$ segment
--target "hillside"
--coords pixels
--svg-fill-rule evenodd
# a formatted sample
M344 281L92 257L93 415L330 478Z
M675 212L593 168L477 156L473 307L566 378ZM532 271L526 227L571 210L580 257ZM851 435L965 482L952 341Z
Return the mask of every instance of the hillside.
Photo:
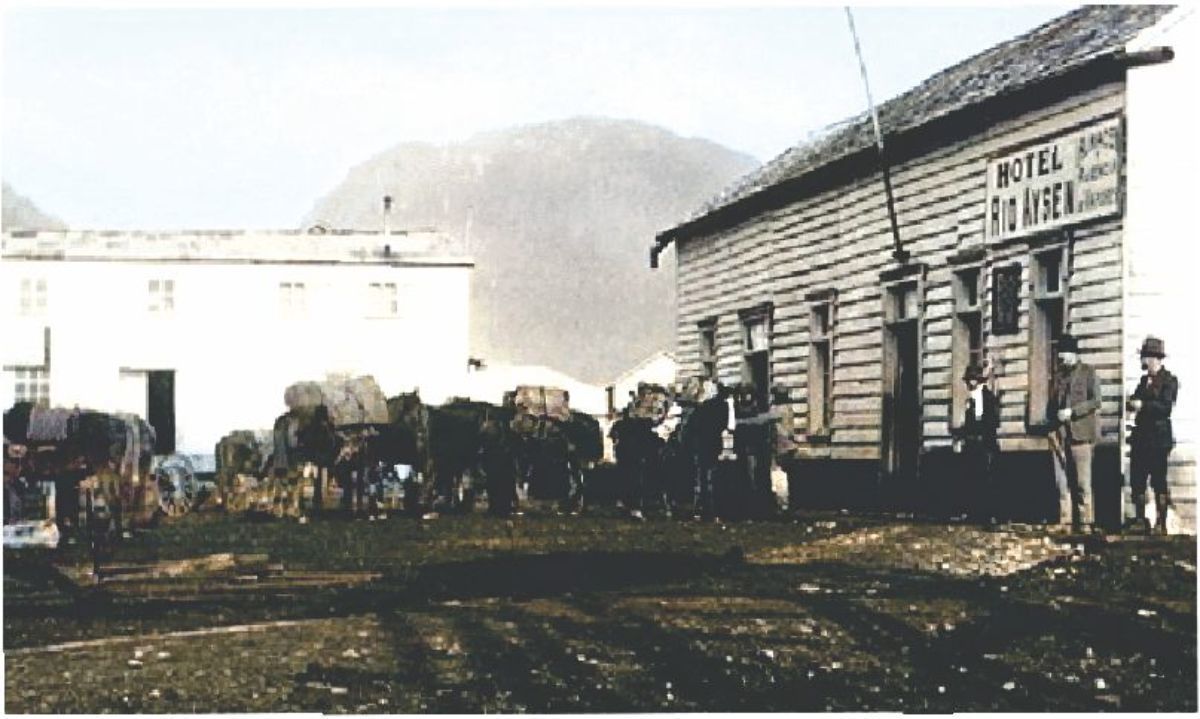
M4 181L0 192L0 228L7 231L18 230L43 230L66 229L66 225L60 220L40 210L32 201L13 190L8 183Z
M393 228L430 226L467 236L476 264L472 293L472 354L494 361L548 365L589 382L605 382L658 349L671 349L674 343L674 268L670 258L657 272L648 268L649 249L655 233L683 219L737 177L757 166L754 159L705 140L682 138L660 128L632 121L580 118L481 134L461 143L443 146L415 143L400 144L353 168L339 186L316 204L304 223L320 222L336 228L379 229L382 223L382 195L393 195Z

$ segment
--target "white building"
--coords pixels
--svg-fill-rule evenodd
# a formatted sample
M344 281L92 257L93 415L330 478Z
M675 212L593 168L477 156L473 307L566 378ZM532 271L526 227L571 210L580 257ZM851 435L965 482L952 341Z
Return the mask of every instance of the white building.
M609 414L614 414L626 406L631 392L636 393L638 385L642 383L656 384L664 387L676 383L679 369L678 363L673 354L665 351L658 351L624 372L610 383L606 388Z
M294 381L323 379L328 374L373 375L388 396L418 387L424 400L436 402L456 393L465 382L468 356L468 294L472 262L459 241L434 231L382 232L212 231L146 232L73 231L4 233L0 258L3 380L0 395L4 407L26 398L50 405L134 412L146 418L159 432L159 449L211 456L216 440L232 429L269 427L282 410L284 389Z

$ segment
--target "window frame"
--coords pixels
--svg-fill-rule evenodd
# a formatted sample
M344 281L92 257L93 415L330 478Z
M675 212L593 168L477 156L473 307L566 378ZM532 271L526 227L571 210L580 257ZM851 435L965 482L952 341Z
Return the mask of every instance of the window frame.
M747 383L751 382L755 363L760 361L765 363L765 376L761 386L755 386L756 394L755 398L760 407L769 407L770 399L770 387L772 382L771 349L773 342L773 305L768 301L738 312L742 338L742 380ZM761 324L765 338L765 346L756 348L751 345L752 327Z
M48 366L19 365L9 368L12 374L14 402L28 401L39 407L46 408L50 407L50 372ZM40 388L40 391L29 392L28 388Z
M18 316L25 318L41 318L47 315L49 300L49 281L43 276L27 276L20 279L18 294Z
M296 319L303 319L307 314L307 283L303 281L290 281L278 281L279 303L280 315L285 318Z
M987 333L984 319L986 315L986 269L981 263L955 267L952 276L953 313L951 335L951 428L962 427L968 392L962 378L972 360L978 360L982 367L987 357ZM975 327L978 332L978 347L973 346L971 334ZM972 290L975 302L971 302Z
M836 291L830 290L810 294L806 299L809 313L809 348L807 374L807 433L810 441L828 440L832 433L834 414L834 354L837 325L837 312Z
M162 316L174 314L175 308L175 283L173 278L160 278L148 278L147 283L147 293L148 299L147 310L151 315Z
M1029 246L1029 317L1026 346L1028 355L1026 423L1030 431L1039 431L1048 426L1050 419L1047 413L1049 398L1049 386L1055 370L1056 338L1067 332L1069 326L1068 301L1070 277L1070 266L1073 256L1070 238L1056 233ZM1049 267L1043 264L1043 258L1056 254L1057 273L1053 274L1058 287L1050 287L1045 272ZM1053 316L1057 314L1057 327L1052 327Z
M399 294L398 283L393 281L368 282L368 307L366 317L373 319L395 319L399 317Z
M718 346L717 342L718 318L714 317L697 322L698 353L701 373L703 379L716 381L718 372Z

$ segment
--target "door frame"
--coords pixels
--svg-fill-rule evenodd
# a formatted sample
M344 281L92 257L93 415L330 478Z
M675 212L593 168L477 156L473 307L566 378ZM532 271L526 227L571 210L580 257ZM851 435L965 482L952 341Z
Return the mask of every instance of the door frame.
M902 326L912 327L916 346L915 366L918 418L913 434L913 457L912 480L919 478L924 435L924 387L924 339L926 312L926 264L913 264L880 274L882 310L881 338L880 481L887 481L897 477L899 455L893 425L899 368L897 331ZM899 291L906 286L915 291L916 303L915 312L905 313L900 305Z
M118 370L118 377L135 377L140 378L143 389L139 407L134 413L149 425L154 427L150 420L150 406L151 384L150 377L152 373L169 372L172 376L172 426L173 432L171 453L160 452L160 446L156 441L155 456L174 453L178 448L179 423L178 382L179 372L177 368L148 367L140 367L120 366Z

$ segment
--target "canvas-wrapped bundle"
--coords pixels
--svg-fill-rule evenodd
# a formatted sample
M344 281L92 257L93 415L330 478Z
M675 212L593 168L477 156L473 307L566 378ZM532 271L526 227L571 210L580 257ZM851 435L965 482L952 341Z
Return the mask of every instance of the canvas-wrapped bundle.
M260 473L266 458L271 454L273 441L270 431L235 430L218 440L215 450L216 470L218 475L231 477L238 474L252 475Z
M320 383L310 381L296 382L285 389L284 402L288 409L292 411L310 412L317 406L324 404L324 395Z
M383 424L389 421L387 399L372 376L353 377L332 377L322 382L307 381L294 383L285 390L284 402L290 411L302 415L311 414L317 406L325 405L335 426L366 424Z
M20 401L4 413L4 436L11 443L57 446L68 455L86 457L91 466L96 467L109 462L120 471L135 478L146 472L153 453L155 437L151 426L136 415L121 413L113 414L89 410L58 408L42 408Z
M70 433L72 422L78 415L78 410L62 408L45 408L34 406L30 413L27 434L28 439L32 441L60 441L66 439Z
M518 414L531 415L553 419L559 421L566 421L570 418L569 397L568 391L551 387L533 386L518 386L514 394L514 403Z

